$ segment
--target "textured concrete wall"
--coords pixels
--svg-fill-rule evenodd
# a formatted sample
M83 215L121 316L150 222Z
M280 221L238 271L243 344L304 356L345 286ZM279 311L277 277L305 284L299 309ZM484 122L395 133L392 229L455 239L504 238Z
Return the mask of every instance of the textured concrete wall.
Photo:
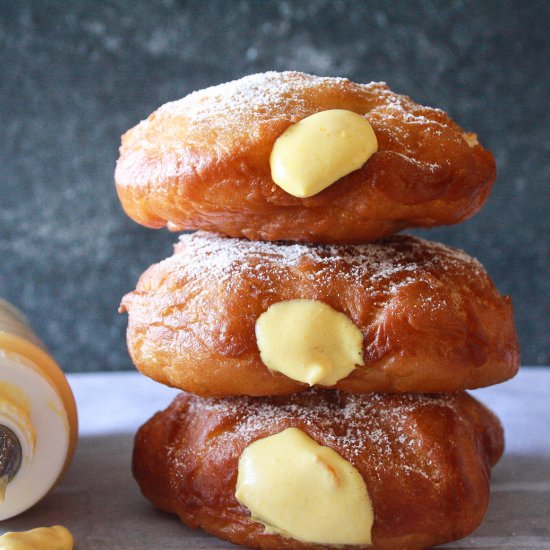
M1 2L0 6L0 294L22 307L65 369L72 371L130 368L124 344L125 317L115 313L121 296L132 288L141 270L170 253L174 235L141 228L127 219L118 204L112 180L120 134L164 102L180 97L193 90L258 71L294 69L325 75L343 75L358 81L385 80L395 90L449 111L462 126L475 130L497 158L500 177L483 212L463 225L424 232L432 238L456 245L477 256L486 266L501 291L513 295L524 364L550 364L550 110L547 105L550 97L550 3L545 1L394 2L328 1L102 2L38 1Z

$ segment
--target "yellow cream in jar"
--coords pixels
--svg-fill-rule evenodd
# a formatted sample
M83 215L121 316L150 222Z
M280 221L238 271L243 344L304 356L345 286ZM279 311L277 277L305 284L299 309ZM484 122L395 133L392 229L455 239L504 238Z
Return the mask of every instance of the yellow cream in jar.
M76 407L73 394L63 373L32 330L23 315L6 301L0 298L0 424L6 433L14 435L20 445L21 461L16 473L11 479L0 479L5 491L4 499L0 504L0 521L14 516L31 507L50 491L69 465L76 446L78 426Z

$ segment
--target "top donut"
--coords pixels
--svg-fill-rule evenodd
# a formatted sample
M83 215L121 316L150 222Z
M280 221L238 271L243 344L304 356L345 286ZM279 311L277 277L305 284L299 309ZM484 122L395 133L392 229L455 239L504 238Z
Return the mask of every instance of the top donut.
M193 93L178 101L165 104L143 121L123 135L115 176L118 194L125 210L132 219L148 227L177 230L198 229L220 232L230 236L261 240L287 240L322 243L356 243L376 240L408 227L427 227L458 223L475 214L486 200L496 174L493 156L478 143L476 135L463 130L442 111L416 104L410 98L393 93L384 83L357 84L341 78L323 78L295 72L269 72L255 75ZM326 143L318 145L316 134L300 131L276 153L285 161L290 155L294 156L294 168L338 178L323 189L308 196L297 196L286 191L274 171L274 147L299 122L318 113L333 110L356 113L369 123L376 147L359 167L349 165L347 174L339 178ZM338 145L345 155L358 143L352 133L345 130L338 133L348 138ZM321 123L315 123L317 132L324 131Z

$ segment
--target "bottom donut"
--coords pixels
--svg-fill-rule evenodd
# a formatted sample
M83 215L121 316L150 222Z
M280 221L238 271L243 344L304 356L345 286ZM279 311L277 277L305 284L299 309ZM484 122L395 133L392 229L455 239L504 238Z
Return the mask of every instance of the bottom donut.
M152 417L136 434L132 471L144 495L158 508L178 515L185 524L243 546L270 549L330 548L336 546L382 549L421 549L464 537L479 525L488 506L490 470L504 451L503 430L495 415L465 392L450 394L350 394L337 391L314 390L303 393L277 397L211 399L181 393L166 410Z

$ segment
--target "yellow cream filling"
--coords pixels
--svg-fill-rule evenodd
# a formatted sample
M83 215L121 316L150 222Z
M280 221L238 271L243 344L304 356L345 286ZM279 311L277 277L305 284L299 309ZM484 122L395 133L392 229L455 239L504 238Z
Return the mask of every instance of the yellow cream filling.
M245 449L239 460L236 499L249 510L253 519L263 524L267 532L276 533L304 542L340 545L362 545L371 543L371 532L374 518L372 506L364 480L355 467L336 452L328 447L320 445L298 428L288 428L280 433L254 442Z
M377 138L370 124L363 116L351 111L339 109L333 109L319 112L306 118L291 126L276 140L270 158L271 173L274 182L289 194L302 198L310 197L320 192L348 174L360 168L378 149Z
M0 550L72 550L74 543L71 533L64 527L59 525L47 528L45 527L38 528L23 532L8 532L0 537Z
M362 333L347 316L320 301L314 300L297 299L273 304L256 321L256 336L262 362L271 370L279 372L295 380L312 385L316 384L330 386L349 375L357 365L364 365L362 353L363 341Z

